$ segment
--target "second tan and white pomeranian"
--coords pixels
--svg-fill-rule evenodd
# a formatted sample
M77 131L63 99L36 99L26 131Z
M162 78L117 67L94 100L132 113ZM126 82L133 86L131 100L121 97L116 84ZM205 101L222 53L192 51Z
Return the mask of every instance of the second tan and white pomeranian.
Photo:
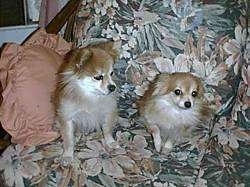
M59 127L62 136L64 152L63 153L63 164L67 165L72 161L74 153L74 146L75 132L81 132L86 134L95 130L102 130L105 141L108 146L117 146L117 145L112 135L112 131L117 119L117 107L116 98L114 93L116 86L112 79L114 62L119 55L120 42L106 42L104 43L84 48L73 49L68 58L62 66L58 75L58 83L54 98L55 102L56 116L56 122Z
M142 98L138 101L139 107L139 111L141 115L146 121L148 131L150 132L153 138L155 148L158 153L162 150L168 151L172 149L173 145L183 136L183 133L187 127L194 126L208 119L210 112L210 110L204 99L204 90L202 82L199 78L189 73L176 72L171 74L165 73L159 74L155 79L149 86Z

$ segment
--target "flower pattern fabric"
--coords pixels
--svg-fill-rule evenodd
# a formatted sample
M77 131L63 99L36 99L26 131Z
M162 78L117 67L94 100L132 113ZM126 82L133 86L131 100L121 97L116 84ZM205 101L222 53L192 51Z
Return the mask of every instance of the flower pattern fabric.
M86 46L91 43L96 43L107 40L122 40L122 47L119 61L115 65L115 76L119 91L119 105L120 117L119 124L115 130L116 138L120 146L117 150L110 149L103 143L101 134L96 133L86 136L79 136L76 142L75 159L71 166L66 168L60 165L59 159L62 152L62 146L60 141L54 142L48 145L37 147L31 152L27 152L34 167L26 168L34 171L28 175L22 172L14 173L7 172L14 165L13 158L4 155L21 155L20 151L12 149L11 153L7 149L0 159L0 168L3 172L5 179L11 187L17 182L7 180L14 175L24 180L26 186L34 185L55 186L151 186L159 187L178 186L250 186L249 170L250 165L250 135L249 131L250 127L250 68L249 64L250 54L249 19L247 15L248 1L227 0L219 1L164 0L160 1L150 0L82 0L75 24L75 41L77 46ZM152 138L145 128L144 123L137 114L135 102L144 92L148 84L158 73L179 71L191 72L198 76L204 81L207 99L216 113L209 124L200 124L192 131L192 136L173 148L169 154L157 153L154 148ZM33 152L39 154L38 160L33 159ZM21 158L20 163L24 164Z

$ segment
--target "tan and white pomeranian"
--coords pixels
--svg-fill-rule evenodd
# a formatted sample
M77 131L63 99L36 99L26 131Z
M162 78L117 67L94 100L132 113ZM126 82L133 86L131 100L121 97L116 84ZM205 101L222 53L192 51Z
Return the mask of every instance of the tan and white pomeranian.
M73 49L68 58L62 66L59 72L57 88L55 94L56 124L59 126L62 137L64 150L62 159L63 163L67 165L72 161L74 153L74 141L76 132L80 132L86 134L95 130L102 130L105 141L108 146L117 146L112 134L113 127L116 123L117 117L117 107L116 98L114 93L116 86L112 79L114 62L119 55L120 42L106 42L104 43L84 48Z
M155 79L149 86L142 98L138 101L139 107L139 111L141 115L146 121L147 127L153 138L155 148L158 153L162 150L166 151L170 151L175 143L182 138L184 132L187 127L194 126L203 121L208 119L209 114L210 110L207 104L204 99L204 90L202 82L199 78L189 73L176 72L171 74L165 73L159 74Z

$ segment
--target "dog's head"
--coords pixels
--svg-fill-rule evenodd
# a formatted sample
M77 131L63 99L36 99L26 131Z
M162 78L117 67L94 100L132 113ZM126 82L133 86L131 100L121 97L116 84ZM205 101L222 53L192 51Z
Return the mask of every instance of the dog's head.
M116 85L112 79L113 71L113 65L115 61L119 55L120 46L120 42L108 42L100 44L84 48L79 48L73 51L71 58L69 60L69 64L71 71L73 71L77 79L78 84L83 91L89 93L100 95L106 95L116 90Z
M156 83L155 88L153 95L163 95L167 96L168 100L172 100L170 101L177 106L182 109L190 109L194 107L196 103L200 103L198 101L202 98L204 94L204 90L202 82L199 78L195 76L190 73L185 73L177 72L179 73L165 74L159 75L159 76Z

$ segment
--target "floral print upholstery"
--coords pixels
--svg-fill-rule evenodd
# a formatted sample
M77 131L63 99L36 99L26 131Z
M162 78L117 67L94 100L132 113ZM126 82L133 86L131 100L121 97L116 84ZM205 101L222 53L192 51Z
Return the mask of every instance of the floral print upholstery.
M77 46L86 46L91 43L96 43L107 40L122 40L122 45L120 59L115 65L115 77L119 90L119 105L120 117L119 124L115 130L115 136L121 147L117 149L112 150L103 143L101 134L93 133L86 137L78 136L74 162L71 167L62 167L59 162L62 149L60 140L44 146L20 149L19 145L11 145L0 158L0 167L7 183L11 185L26 186L37 184L48 186L153 186L157 187L178 186L250 186L250 170L250 138L249 134L250 122L250 68L249 64L250 54L249 20L247 9L249 1L226 0L214 1L169 0L158 1L154 0L83 0L77 14L74 37ZM148 84L157 74L165 72L179 72L192 72L203 80L206 91L205 95L215 113L209 124L197 126L191 137L178 145L168 154L157 153L154 148L151 137L144 128L144 123L137 114L136 101L144 92ZM26 165L27 161L33 164ZM26 157L27 153L31 157Z

